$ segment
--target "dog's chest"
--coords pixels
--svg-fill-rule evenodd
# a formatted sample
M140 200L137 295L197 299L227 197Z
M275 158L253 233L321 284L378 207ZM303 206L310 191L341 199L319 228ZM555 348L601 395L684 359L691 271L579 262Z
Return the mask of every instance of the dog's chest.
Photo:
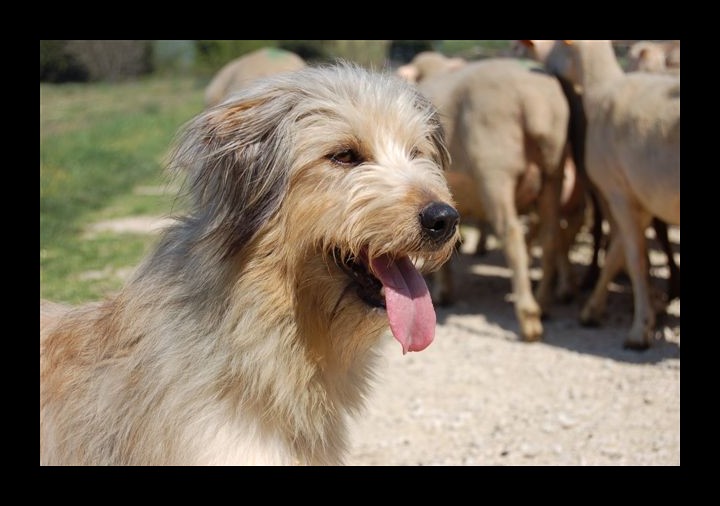
M186 431L187 440L192 442L196 453L192 457L198 465L227 465L231 466L252 465L292 465L298 463L293 451L282 436L268 427L262 427L257 421L243 420L230 420L225 417L216 415L211 418L204 419L202 429L193 435L192 430Z

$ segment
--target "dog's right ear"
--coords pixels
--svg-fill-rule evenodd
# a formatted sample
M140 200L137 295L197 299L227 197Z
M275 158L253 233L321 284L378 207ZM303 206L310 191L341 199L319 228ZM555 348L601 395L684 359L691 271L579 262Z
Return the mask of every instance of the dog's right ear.
M289 134L290 112L298 100L293 94L267 90L261 93L248 93L207 110L189 122L180 133L170 156L168 165L171 172L185 174L185 191L190 199L190 214L185 221L191 224L197 241L207 243L225 257L233 254L251 239L260 228L279 208L287 187L289 158L293 151Z

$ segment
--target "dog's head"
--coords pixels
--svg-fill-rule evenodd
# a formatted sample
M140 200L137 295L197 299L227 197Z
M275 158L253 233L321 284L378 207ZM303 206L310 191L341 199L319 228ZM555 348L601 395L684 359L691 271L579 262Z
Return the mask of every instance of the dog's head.
M391 329L406 351L422 350L434 337L435 315L427 288L418 268L428 273L449 259L458 236L458 218L443 173L450 163L437 110L411 86L391 74L369 72L352 64L341 63L331 66L313 67L264 79L194 119L183 132L171 158L171 168L186 170L192 210L187 220L197 231L195 241L209 245L227 260L250 244L273 236L272 250L291 264L300 298L312 299L313 310L332 319L344 311L384 316L386 310Z

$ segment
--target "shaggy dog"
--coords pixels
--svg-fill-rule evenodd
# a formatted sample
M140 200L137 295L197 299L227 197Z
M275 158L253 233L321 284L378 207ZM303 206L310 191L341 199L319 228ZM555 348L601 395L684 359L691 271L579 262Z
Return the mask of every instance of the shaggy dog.
M358 413L367 394L380 342L389 327L404 352L423 350L433 341L436 319L423 274L436 269L454 252L458 219L443 173L449 162L437 111L413 87L390 75L370 72L345 62L269 77L188 122L169 157L169 169L185 174L188 212L164 232L157 245L119 294L102 302L72 309L41 301L40 384L40 459L42 464L93 465L292 464L341 465L348 448L346 417Z

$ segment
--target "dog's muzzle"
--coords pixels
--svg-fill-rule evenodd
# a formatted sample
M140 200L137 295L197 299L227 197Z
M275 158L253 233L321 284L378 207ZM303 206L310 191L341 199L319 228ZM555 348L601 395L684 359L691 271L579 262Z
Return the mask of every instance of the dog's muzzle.
M423 234L432 241L436 243L443 243L450 239L454 234L459 220L459 214L453 207L443 202L432 202L422 209L419 215L419 218Z

